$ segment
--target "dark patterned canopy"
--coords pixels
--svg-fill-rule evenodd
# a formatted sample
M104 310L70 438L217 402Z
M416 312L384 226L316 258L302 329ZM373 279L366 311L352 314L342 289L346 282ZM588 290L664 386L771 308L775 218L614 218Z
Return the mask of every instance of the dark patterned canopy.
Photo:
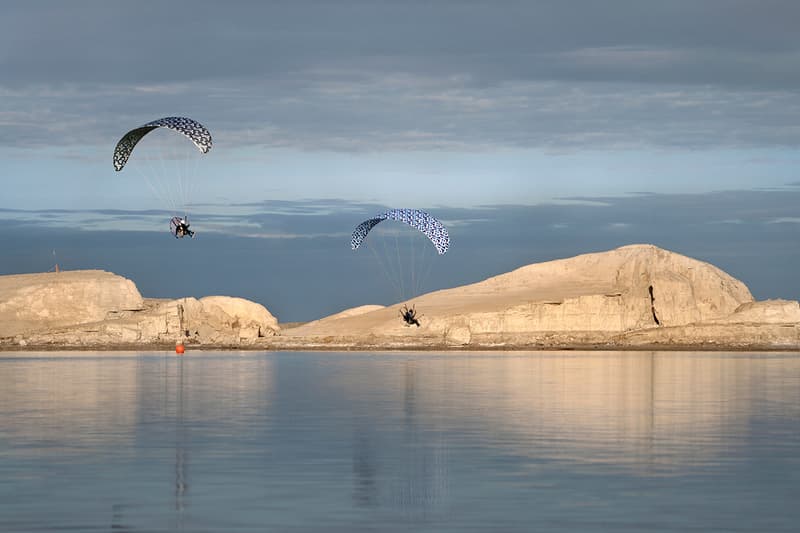
M202 153L206 153L212 148L212 139L209 131L200 123L192 119L184 117L165 117L145 124L128 132L119 140L114 151L113 162L116 171L122 170L136 145L144 136L154 129L162 127L169 128L182 134L192 141Z
M416 209L394 209L367 220L357 226L352 235L351 246L353 250L357 249L373 227L384 220L390 219L405 223L419 230L429 238L440 256L448 251L450 241L448 231L441 222L426 212Z

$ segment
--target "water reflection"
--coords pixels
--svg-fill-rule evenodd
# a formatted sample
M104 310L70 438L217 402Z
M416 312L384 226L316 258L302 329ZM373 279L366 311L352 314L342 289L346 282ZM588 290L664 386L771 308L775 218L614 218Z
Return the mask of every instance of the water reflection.
M390 530L597 530L641 529L686 530L687 520L706 529L790 530L800 511L785 503L788 495L797 495L796 472L800 471L800 356L794 354L636 353L631 352L522 354L194 354L182 358L169 354L93 355L62 357L4 354L0 363L0 531L32 531L109 529L135 531Z
M689 466L697 460L720 460L714 456L737 434L747 433L754 416L763 416L763 408L770 407L770 414L793 421L800 417L800 360L795 356L770 355L764 356L676 353L566 353L503 357L468 357L455 361L445 356L405 362L404 374L385 372L380 367L370 368L370 374L359 381L348 380L346 388L368 387L401 392L406 438L413 438L419 427L436 427L443 420L466 436L490 433L499 436L494 443L517 455L583 462L607 462L652 472L654 467L663 473Z
M264 413L268 406L272 389L271 360L262 357L257 363L250 361L246 368L238 368L230 361L199 357L184 367L183 358L171 356L83 357L63 358L31 357L13 358L11 354L0 355L0 402L5 436L19 445L19 453L96 453L98 449L135 444L140 427L168 419L175 422L176 440L187 438L186 427L203 427L204 437L225 436L254 414ZM58 444L66 447L53 450Z
M402 462L405 466L404 473L393 497L400 507L409 511L421 510L425 511L436 507L446 501L447 493L447 485L446 444L443 436L444 428L441 420L434 414L427 427L420 422L417 393L418 379L418 362L407 360L404 364L404 389L403 449L406 455ZM435 413L438 406L432 406Z
M425 514L440 507L446 502L448 485L445 428L441 420L434 420L424 424L418 414L416 390L418 379L418 363L410 360L403 363L402 407L403 411L398 433L391 446L386 446L377 436L369 412L365 412L355 419L353 426L353 467L354 479L353 500L356 505L370 507L381 505L398 508L408 515Z
M184 497L188 490L188 451L189 447L187 427L184 420L184 358L179 358L178 363L177 402L176 428L175 465L175 508L180 519L184 506Z

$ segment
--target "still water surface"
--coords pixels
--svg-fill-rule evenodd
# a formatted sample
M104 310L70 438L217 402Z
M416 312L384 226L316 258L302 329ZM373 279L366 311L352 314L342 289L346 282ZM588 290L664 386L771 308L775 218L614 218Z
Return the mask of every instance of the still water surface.
M0 532L66 531L289 531L727 531L797 531L800 514L800 354L646 353L598 352L451 354L224 353L168 353L0 354Z

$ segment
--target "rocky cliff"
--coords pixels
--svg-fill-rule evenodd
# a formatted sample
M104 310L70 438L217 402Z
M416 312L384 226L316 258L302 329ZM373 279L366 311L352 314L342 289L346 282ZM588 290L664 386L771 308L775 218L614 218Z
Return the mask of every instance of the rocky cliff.
M69 272L0 277L0 346L98 347L105 348L163 346L179 342L204 346L268 349L437 349L640 348L800 349L800 305L795 301L778 300L755 302L745 284L710 264L649 245L632 245L609 251L531 265L474 284L430 293L392 306L365 305L295 327L282 328L264 306L243 299L218 296L172 300L143 299L131 281L103 271ZM405 304L417 307L421 327L407 326L398 313Z
M277 321L262 305L244 299L221 296L172 300L143 299L132 281L108 272L94 270L8 276L0 276L0 345L13 346L110 347L154 345L173 345L177 343L223 346L251 345L261 338L275 334L279 329Z
M532 265L470 285L426 294L410 302L423 317L419 328L406 326L399 316L401 304L353 315L345 313L284 331L276 341L288 346L295 344L323 346L368 344L375 347L441 346L486 348L505 347L620 347L654 345L753 346L791 346L799 344L800 307L796 301L754 302L749 290L743 283L712 265L649 245L631 245L614 250ZM758 328L758 334L748 329L737 328L734 324L745 324Z
M120 316L127 312L144 309L144 300L133 282L120 276L99 270L85 270L47 273L0 276L0 336L11 336L31 332L47 330L56 327L82 323L96 322Z

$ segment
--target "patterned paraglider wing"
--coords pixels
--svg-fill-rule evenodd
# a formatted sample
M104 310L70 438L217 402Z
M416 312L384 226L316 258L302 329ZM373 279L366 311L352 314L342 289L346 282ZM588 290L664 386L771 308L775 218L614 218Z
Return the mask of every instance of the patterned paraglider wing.
M119 140L114 151L113 160L114 167L116 171L122 170L136 145L145 135L156 128L165 127L181 133L192 141L202 153L206 153L212 148L212 139L210 133L202 124L189 118L183 117L167 117L155 120L128 132Z
M439 255L446 253L450 242L448 231L441 222L426 212L416 209L394 209L367 220L357 226L352 235L351 246L353 250L358 248L373 227L384 220L390 219L405 223L417 229L427 236L434 245Z

